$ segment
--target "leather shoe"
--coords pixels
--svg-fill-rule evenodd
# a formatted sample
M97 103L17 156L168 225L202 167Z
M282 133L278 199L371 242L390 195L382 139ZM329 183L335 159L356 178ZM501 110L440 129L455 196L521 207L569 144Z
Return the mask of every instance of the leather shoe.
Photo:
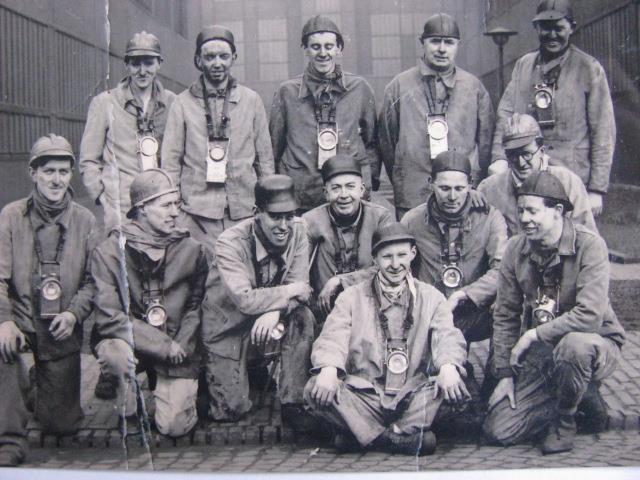
M574 440L576 433L576 424L573 415L559 415L550 425L546 435L541 445L541 450L544 455L565 452L572 450L574 446Z

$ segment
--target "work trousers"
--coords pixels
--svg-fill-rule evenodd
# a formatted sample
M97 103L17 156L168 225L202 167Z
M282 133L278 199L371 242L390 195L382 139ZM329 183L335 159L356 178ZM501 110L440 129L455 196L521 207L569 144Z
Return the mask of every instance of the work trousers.
M468 345L472 342L481 341L491 337L492 329L492 316L488 310L479 308L469 300L465 302L460 303L453 313L453 318L454 326L461 330Z
M35 394L34 417L39 422L44 433L56 435L68 435L76 433L83 418L83 413L80 402L80 382L81 376L80 353L78 352L53 360L41 360L35 352ZM26 428L29 417L26 402L30 388L29 375L23 357L19 354L11 365L0 361L0 387L3 391L0 395L0 448L14 448L22 455L27 445L27 432ZM31 335L27 335L30 345L35 346L35 338Z
M620 354L620 347L613 341L594 333L573 332L565 335L554 349L540 343L536 344L527 352L523 365L522 371L515 380L515 390L516 408L512 410L506 397L489 411L483 426L485 433L491 440L504 445L511 445L523 442L543 431L559 414L574 415L581 400L591 381L599 381L610 375L618 365Z
M214 344L204 342L207 353L206 374L209 396L209 413L216 421L235 421L250 411L252 404L249 395L249 378L247 365L258 357L264 357L264 350L250 344L250 331L254 322L248 322L246 331L239 333L234 332L233 335L242 335L239 358L231 358L218 354ZM281 404L301 404L303 400L303 389L309 377L311 348L314 338L315 319L310 309L304 305L293 310L285 319L286 332L275 348L282 352L272 356L271 361L280 361L280 373L278 379L278 394ZM225 342L225 337L216 342ZM270 358L265 358L266 364Z
M153 393L155 401L155 413L154 417L157 430L162 434L174 437L179 437L188 433L195 425L197 421L196 401L198 385L196 379L168 377L160 372L156 372L157 380ZM136 414L136 397L134 381L135 375L135 369L133 357L134 353L129 344L120 339L108 339L100 342L96 348L101 369L105 373L117 377L117 392L116 403L120 417Z
M190 232L191 237L198 242L204 245L212 254L215 253L215 244L220 234L225 230L235 225L245 219L233 220L230 218L228 209L225 210L223 219L211 219L195 215L182 211L178 221L178 227L185 228Z
M390 410L383 407L379 394L373 389L356 389L341 381L338 393L331 404L326 407L320 407L310 397L310 393L315 383L315 377L313 377L305 390L305 400L311 407L315 416L330 423L335 429L353 435L363 447L367 446L392 425L395 425L394 432L412 435L430 429L442 402L441 394L434 400L434 384L429 382L408 395L398 405L396 409Z

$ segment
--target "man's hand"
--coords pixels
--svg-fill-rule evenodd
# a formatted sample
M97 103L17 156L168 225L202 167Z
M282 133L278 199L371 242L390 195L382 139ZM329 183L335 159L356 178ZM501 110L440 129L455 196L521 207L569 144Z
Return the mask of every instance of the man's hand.
M251 341L253 345L264 345L270 336L272 331L276 326L280 319L280 311L273 311L260 315L255 321L251 331Z
M334 367L323 367L316 378L315 384L310 394L317 404L323 407L329 406L335 398L339 401L339 392L340 380L337 374L337 369Z
M468 296L464 290L459 290L452 293L449 297L446 302L452 312L456 309L461 302L467 300Z
M530 329L523 334L520 338L516 344L512 349L510 359L510 364L512 368L517 370L522 367L521 360L523 356L533 343L539 341L536 329Z
M341 284L339 277L335 276L327 281L321 291L318 297L318 305L325 314L328 314L331 310L331 300L333 296Z
M588 192L588 197L592 212L594 217L598 217L602 213L603 207L603 194L596 192Z
M472 208L477 209L488 209L488 205L485 197L482 192L473 189L469 191L469 198Z
M508 162L505 160L496 160L495 162L491 163L488 169L488 175L492 175L501 173L508 170Z
M71 336L77 321L76 316L72 312L64 311L56 316L52 321L48 330L56 341L61 341Z
M434 400L438 395L440 390L443 392L444 400L457 403L462 401L466 398L472 398L466 387L456 367L451 364L446 364L441 367L438 375L436 379L434 394Z
M25 350L27 346L27 342L25 336L13 321L7 321L0 324L0 354L4 363L13 363L14 359L20 352Z
M514 381L512 377L507 377L500 380L488 401L488 408L491 409L504 398L508 397L510 406L512 409L516 409L515 386Z
M292 286L290 298L294 298L299 302L303 304L309 304L310 299L312 295L313 291L311 287L308 283L302 282L295 282L290 285L291 288Z
M183 363L187 356L184 350L180 345L180 344L172 340L170 346L170 350L168 356L169 361L173 364L176 365Z

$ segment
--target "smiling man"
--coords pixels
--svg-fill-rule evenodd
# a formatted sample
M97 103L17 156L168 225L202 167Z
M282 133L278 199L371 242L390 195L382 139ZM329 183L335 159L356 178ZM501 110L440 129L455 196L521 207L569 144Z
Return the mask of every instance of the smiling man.
M30 349L35 359L35 402L32 409L44 432L56 435L70 435L77 431L83 416L80 400L80 349L82 342L82 322L91 314L93 287L88 269L90 252L95 245L95 219L90 212L73 201L70 186L75 158L69 142L61 136L50 134L38 139L33 145L29 159L29 173L34 186L30 197L7 204L0 213L0 383L2 387L0 398L0 466L14 466L23 461L27 444L27 402L21 390L29 381L21 352Z
M540 0L533 21L540 44L539 49L523 56L515 64L511 80L504 93L498 108L498 116L494 138L491 170L496 173L507 169L508 165L503 145L503 139L508 120L514 113L526 113L534 116L542 129L545 145L553 149L551 164L564 166L578 175L588 190L590 205L594 216L598 217L603 207L603 198L608 188L616 135L616 128L611 96L604 68L596 59L572 45L571 38L576 29L570 0Z
M255 187L256 206L254 216L225 231L219 238L216 247L216 259L208 281L208 298L203 307L203 339L207 355L206 373L209 393L209 414L216 422L231 422L241 420L250 410L248 367L258 364L265 366L276 359L280 360L280 376L277 384L281 404L282 420L296 429L307 429L305 413L302 407L302 391L308 377L310 349L314 334L314 317L308 306L312 291L308 283L308 245L303 221L295 216L298 205L295 199L292 179L283 175L273 175L260 178Z
M159 42L156 36L143 31L134 35L127 44L124 59L127 75L114 89L105 91L93 99L90 105L80 149L79 166L83 182L91 198L102 208L106 233L121 225L122 219L130 208L129 197L129 187L135 176L143 170L159 167L160 144L163 138L168 111L175 97L174 93L164 89L156 77L163 61Z
M92 257L91 272L96 285L95 306L95 323L91 338L91 345L102 371L117 379L117 396L115 405L120 417L124 435L125 417L129 420L137 413L135 375L142 370L146 372L156 401L155 424L160 433L175 437L187 434L197 424L196 401L199 358L197 347L201 323L200 306L203 300L209 260L206 249L191 238L186 230L177 228L180 198L178 190L164 170L150 169L135 177L130 192L132 206L126 216L132 221L122 226L122 236L111 235L95 249Z
M335 447L341 450L378 449L410 455L434 453L436 440L430 428L443 400L455 403L462 401L468 394L460 374L466 359L465 343L461 332L453 326L451 313L442 294L429 285L413 279L409 266L416 255L415 238L399 222L378 227L373 235L372 248L376 272L371 278L348 288L338 297L335 307L329 315L318 339L314 342L311 358L313 376L305 386L305 399L317 416L333 427Z
M341 32L333 21L323 16L315 16L307 21L302 30L301 45L308 60L306 70L302 75L282 83L274 95L270 116L270 129L277 172L290 176L294 180L296 195L301 211L307 211L324 203L323 184L320 170L324 162L338 153L355 159L360 165L365 188L377 190L379 167L377 149L376 112L374 91L364 78L343 71L338 61L342 55L344 42Z
M179 94L169 114L162 150L162 165L181 192L182 201L180 225L188 229L192 237L205 245L213 252L216 240L222 231L241 220L251 216L254 203L253 188L258 178L275 172L264 104L256 92L240 84L231 74L237 55L233 33L223 26L213 25L204 28L197 36L194 63L202 75L186 90Z
M489 401L489 412L483 428L490 439L505 445L520 443L548 429L540 447L545 455L572 450L576 431L575 414L591 383L597 388L598 382L612 373L617 366L625 336L609 301L609 264L606 243L597 234L563 216L572 206L561 184L553 174L544 171L531 174L518 190L518 214L522 232L509 240L501 266L494 312L492 372L499 381Z
M460 43L460 33L457 23L450 15L440 13L431 17L426 21L420 40L423 50L417 66L397 75L385 88L384 100L379 122L381 151L386 170L393 185L396 215L399 220L410 209L422 203L430 191L430 185L426 180L431 176L433 159L440 153L447 150L455 150L472 159L477 181L483 177L489 164L491 135L493 131L493 109L489 95L479 79L456 66L455 62Z
M374 231L380 226L391 222L391 214L386 208L362 200L365 190L359 163L353 158L338 154L323 165L321 172L324 184L324 192L327 203L303 214L307 229L311 259L310 274L310 281L317 299L316 305L318 314L324 318L330 311L337 296L342 290L361 281L372 273L371 239Z

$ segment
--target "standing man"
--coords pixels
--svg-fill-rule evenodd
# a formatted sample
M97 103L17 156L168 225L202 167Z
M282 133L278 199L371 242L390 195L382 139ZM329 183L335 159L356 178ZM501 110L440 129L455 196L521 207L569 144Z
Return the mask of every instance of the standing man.
M310 275L310 282L317 298L317 307L324 317L329 313L338 294L344 289L361 281L370 276L373 267L371 249L371 238L377 228L392 221L390 212L385 208L363 200L365 188L359 163L351 157L338 154L323 165L321 172L324 184L323 190L327 203L302 215L306 224L311 258Z
M500 102L493 146L492 172L496 173L508 169L508 164L503 145L503 138L508 119L514 113L528 113L536 118L542 129L545 145L553 149L552 164L562 165L576 173L586 186L592 211L596 218L602 211L604 197L608 188L616 135L616 129L612 101L604 69L597 60L571 44L571 37L576 28L570 0L540 0L533 21L540 43L539 49L523 56L515 64L511 79Z
M435 450L435 438L430 428L443 400L460 403L468 393L460 374L466 359L465 343L461 332L453 326L451 313L442 294L429 285L413 279L410 273L410 263L416 255L415 238L401 224L393 223L381 227L373 234L372 249L377 272L372 278L346 289L339 297L313 347L311 359L313 376L305 386L305 399L312 407L316 415L334 427L334 444L340 449L378 448L396 453L413 455L431 453ZM435 381L428 377L436 372Z
M537 172L528 177L518 191L518 212L522 233L509 240L501 267L494 316L492 371L499 381L489 401L489 412L483 429L490 438L504 445L519 443L548 428L540 449L545 454L564 452L572 449L576 430L574 415L591 382L597 382L610 375L616 369L625 335L608 300L609 264L606 243L598 235L564 216L564 211L572 206L558 179L548 172Z
M517 188L532 174L539 171L547 171L554 175L561 183L573 207L572 211L564 213L573 219L575 223L581 224L597 233L597 229L586 189L580 178L570 170L562 166L556 165L550 165L551 159L547 153L541 129L535 119L531 115L514 113L507 121L502 141L504 150L509 166L508 170L490 176L481 182L478 189L489 203L501 212L507 223L509 238L519 232L519 227L517 209Z
M278 387L283 421L291 424L295 428L302 424L305 417L302 394L310 366L309 359L314 333L314 317L307 305L312 292L308 282L308 247L304 222L295 216L298 206L295 200L293 181L285 175L272 175L259 179L255 188L256 207L254 216L225 231L216 242L216 260L208 282L207 299L203 306L203 340L207 354L206 374L209 392L209 413L215 421L228 422L238 421L251 410L247 364L265 356L267 361L279 357L281 367Z
M159 41L156 36L143 31L134 35L127 43L124 60L128 75L114 89L105 91L93 99L90 105L80 148L79 166L83 182L91 198L103 208L105 233L121 226L122 218L129 209L129 188L135 176L143 170L158 167L159 155L169 109L175 97L174 93L164 89L156 78L163 60Z
M20 353L29 348L33 353L35 364L35 417L42 426L44 432L56 435L70 435L77 431L83 416L80 401L80 349L82 342L82 322L91 314L93 287L88 269L90 253L94 245L95 218L88 210L73 201L70 186L75 158L69 142L61 136L50 134L35 141L30 154L29 171L34 189L29 197L8 204L0 213L0 365L0 384L3 390L0 396L0 466L14 466L23 462L27 445L26 427L29 416L20 388L29 382L26 367Z
M344 45L342 34L334 22L325 16L314 16L303 27L301 45L309 61L305 71L302 75L282 83L274 96L270 116L270 130L277 171L291 177L294 181L296 196L301 211L307 211L324 203L323 184L320 170L325 161L339 153L354 158L360 165L366 190L378 189L379 165L377 150L376 113L374 91L364 78L343 71L337 59L342 56Z
M120 418L136 414L136 371L146 371L155 386L153 393L156 401L155 422L159 433L175 437L187 434L197 423L196 400L198 384L199 357L196 352L200 334L201 316L200 311L208 269L208 256L205 248L190 238L187 231L177 228L180 198L178 190L164 171L151 168L136 177L130 188L131 208L126 216L132 221L122 226L123 238L113 235L104 240L93 253L91 271L96 284L95 321L91 342L102 371L117 378L117 405Z
M382 158L393 185L396 213L398 220L410 209L420 205L430 192L427 180L432 172L432 163L438 154L447 150L455 150L468 157L478 159L473 162L478 179L483 177L489 164L491 139L494 119L493 109L489 95L479 79L456 66L455 61L460 42L460 32L456 22L450 15L439 13L426 20L420 40L423 47L423 54L417 66L399 74L386 86L380 120L380 142Z
M179 223L189 230L192 237L214 251L215 242L221 232L238 221L251 216L254 203L253 189L258 177L274 173L274 166L266 114L262 101L257 93L238 83L231 75L231 69L237 57L234 36L226 27L214 25L203 29L197 36L194 62L201 75L187 90L178 95L169 115L162 151L163 166L180 190L182 199L182 216Z
M447 297L447 303L453 313L454 325L461 330L467 343L483 340L491 336L491 316L489 309L495 299L499 267L507 241L507 229L504 219L498 210L492 207L474 207L470 200L471 178L471 164L466 156L453 150L439 154L433 161L430 183L432 192L425 203L411 210L403 217L402 222L416 239L418 260L416 267L418 279L434 286Z

